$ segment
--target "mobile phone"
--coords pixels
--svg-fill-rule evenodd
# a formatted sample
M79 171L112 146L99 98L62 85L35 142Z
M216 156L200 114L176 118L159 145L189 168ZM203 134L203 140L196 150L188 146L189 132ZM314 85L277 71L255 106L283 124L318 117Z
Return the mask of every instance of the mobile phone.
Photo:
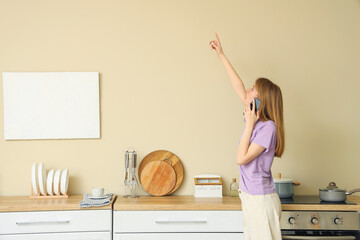
M255 101L255 111L256 113L259 109L260 105L260 100L259 99L255 97L254 99ZM253 102L251 102L250 104L250 108L252 111L253 106Z

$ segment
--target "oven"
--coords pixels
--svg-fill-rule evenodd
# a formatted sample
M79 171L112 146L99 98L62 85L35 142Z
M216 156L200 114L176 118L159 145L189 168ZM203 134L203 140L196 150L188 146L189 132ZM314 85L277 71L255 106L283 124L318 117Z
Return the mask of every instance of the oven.
M359 212L321 211L283 211L281 218L282 239L305 240L360 240L360 233Z
M283 239L306 240L360 240L360 216L358 211L332 211L328 210L316 211L302 211L282 211L281 221L280 221ZM341 202L324 202L319 199L319 196L293 196L292 198L280 199L283 204L305 204L318 205L322 204L327 205L331 205L335 204L339 205L357 205L354 203L349 201ZM318 209L328 209L324 206L322 207L315 207Z

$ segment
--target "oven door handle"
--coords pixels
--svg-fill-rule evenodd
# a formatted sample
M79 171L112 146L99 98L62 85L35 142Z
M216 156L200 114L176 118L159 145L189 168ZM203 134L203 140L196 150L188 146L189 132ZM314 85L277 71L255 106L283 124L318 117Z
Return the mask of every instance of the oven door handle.
M353 236L295 236L283 235L282 238L283 240L287 239L290 240L328 240L332 239L337 240L353 240L357 239Z

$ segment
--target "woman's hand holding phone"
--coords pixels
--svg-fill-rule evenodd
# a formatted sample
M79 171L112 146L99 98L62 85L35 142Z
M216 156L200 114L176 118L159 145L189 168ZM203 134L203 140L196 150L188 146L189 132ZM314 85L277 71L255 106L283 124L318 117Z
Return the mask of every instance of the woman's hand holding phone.
M246 126L252 127L252 128L254 127L256 122L258 121L259 117L259 112L256 112L255 109L257 108L253 107L251 110L250 105L250 103L244 110L244 114L246 122ZM253 106L255 106L255 98L252 102Z

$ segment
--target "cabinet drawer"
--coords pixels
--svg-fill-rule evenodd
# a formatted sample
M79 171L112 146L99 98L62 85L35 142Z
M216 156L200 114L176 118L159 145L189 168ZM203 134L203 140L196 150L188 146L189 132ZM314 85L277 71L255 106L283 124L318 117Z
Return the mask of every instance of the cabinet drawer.
M151 232L235 232L242 232L242 211L114 211L114 233Z
M111 234L110 232L104 233L106 232L91 232L89 233L52 233L30 234L24 234L4 235L0 235L0 240L65 240L63 239L70 240L111 240Z
M32 212L12 212L0 213L0 234L10 234L33 233L69 232L80 231L111 231L112 221L112 210L79 210L77 211L54 211Z
M184 240L184 239L189 240L220 240L218 239L225 240L240 240L244 239L243 233L136 233L138 234L135 233L131 234L116 234L113 239L116 240L140 240L138 239L145 240Z

